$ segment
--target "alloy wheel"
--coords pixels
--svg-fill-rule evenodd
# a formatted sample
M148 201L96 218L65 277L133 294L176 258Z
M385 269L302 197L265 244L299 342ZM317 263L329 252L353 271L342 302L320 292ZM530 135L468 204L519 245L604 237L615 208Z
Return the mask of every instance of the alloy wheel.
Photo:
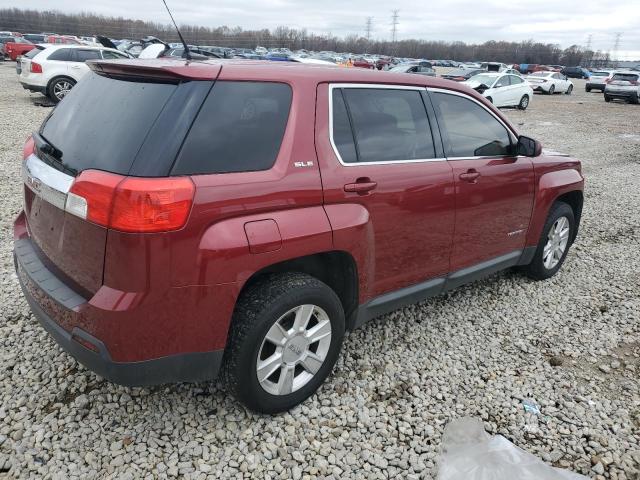
M546 269L550 270L556 267L562 258L567 248L569 239L570 227L569 219L561 215L554 223L548 233L547 242L544 247L542 255L543 263Z
M73 86L72 83L66 80L59 80L54 86L53 90L55 95L58 100L62 100L69 92Z
M265 391L273 395L287 395L301 388L309 382L320 369L327 357L331 344L332 327L330 319L323 309L315 305L306 304L298 306L288 311L275 322L268 331L260 347L256 363L256 371L258 382Z

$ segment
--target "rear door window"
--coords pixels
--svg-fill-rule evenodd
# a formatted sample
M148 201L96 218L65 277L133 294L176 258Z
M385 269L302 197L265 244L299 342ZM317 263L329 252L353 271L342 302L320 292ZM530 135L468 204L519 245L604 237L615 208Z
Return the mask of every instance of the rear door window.
M427 159L435 157L434 144L425 107L420 93L417 89L371 88L342 88L355 139L358 162L379 162Z
M332 137L334 145L338 152L343 163L353 163L357 162L357 156L353 134L351 126L343 96L342 90L338 89L334 89L332 93Z
M448 140L447 156L464 158L480 156L506 156L512 154L511 137L506 128L490 113L486 109L470 99L457 95L437 92L431 94L436 111L439 112L438 121L441 131Z
M266 170L272 167L278 155L286 127L292 99L292 91L289 85L283 83L230 81L217 81L204 103L191 129L179 154L173 170L173 174L207 174Z
M72 61L73 55L72 49L66 48L62 48L54 51L48 56L47 60L64 61Z

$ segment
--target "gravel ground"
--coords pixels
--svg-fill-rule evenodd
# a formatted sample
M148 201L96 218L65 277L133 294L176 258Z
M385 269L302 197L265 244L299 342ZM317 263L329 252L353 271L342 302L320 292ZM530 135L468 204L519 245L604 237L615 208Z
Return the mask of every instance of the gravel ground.
M289 413L274 417L250 414L213 384L177 385L152 389L129 389L109 384L84 369L56 346L32 317L13 273L11 223L21 207L20 154L24 137L38 126L50 109L32 105L37 95L25 93L16 80L12 64L0 65L0 203L2 275L0 289L0 478L295 478L432 478L436 475L442 432L449 421L465 415L481 418L488 432L501 434L546 462L600 479L640 479L640 467L640 207L638 172L640 168L640 106L604 103L601 94L584 92L584 82L576 81L575 95L536 96L528 112L506 111L522 132L540 139L546 146L582 158L588 185L581 233L560 273L548 282L534 282L510 271L371 322L348 337L333 376L315 396ZM528 397L540 406L541 416L525 412L521 401Z

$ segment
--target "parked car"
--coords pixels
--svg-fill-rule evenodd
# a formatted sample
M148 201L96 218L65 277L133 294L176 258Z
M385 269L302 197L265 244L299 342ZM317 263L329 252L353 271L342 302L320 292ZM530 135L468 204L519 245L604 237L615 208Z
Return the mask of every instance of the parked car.
M127 385L209 380L221 373L228 390L252 410L271 413L288 410L314 393L334 368L346 332L375 317L517 264L535 280L551 278L560 269L577 234L581 214L583 182L579 160L543 152L540 143L521 135L498 110L469 88L420 75L381 75L355 68L318 68L296 64L230 62L222 67L214 62L131 61L90 63L93 70L49 116L23 147L24 205L14 224L16 274L34 315L57 342L85 366L112 381Z
M21 37L11 36L0 36L0 55L2 60L5 60L9 58L9 54L5 52L5 45L8 43L15 43L16 40Z
M526 110L533 96L533 91L531 87L523 78L518 75L489 72L485 72L474 76L462 83L474 89L497 107L517 107L522 110Z
M591 74L585 85L585 92L591 92L591 90L598 90L603 93L607 82L613 74L614 70L593 70Z
M54 44L59 45L57 44L70 45L79 45L80 41L76 38L71 36L65 35L47 35L44 43Z
M89 66L84 62L88 60L107 59L125 59L130 57L118 50L109 48L74 45L54 45L42 49L38 49L35 55L31 56L27 54L20 58L19 80L23 87L32 92L37 92L47 96L55 103L63 99L78 81L90 71Z
M474 69L468 69L465 68L461 69L454 70L446 74L441 75L442 79L452 80L462 82L478 74L486 72L484 71L486 70L478 68Z
M560 73L570 78L587 79L590 77L591 73L585 68L577 66L578 67L564 67Z
M46 34L24 34L23 37L24 39L29 41L35 44L41 43L45 43L46 38Z
M509 68L506 64L498 62L485 62L481 63L480 68L490 72L501 72L508 69Z
M192 57L195 55L201 56L207 58L223 58L219 55L211 51L201 48L193 46L189 46L189 52ZM184 57L184 47L179 47L177 48L172 48L165 52L162 56L165 57L177 57L181 58Z
M19 56L24 54L35 48L35 45L22 37L15 37L15 40L12 42L8 42L4 43L4 51L5 57L8 57L11 61L16 61Z
M527 76L526 80L532 87L535 92L540 92L548 94L563 93L570 95L573 89L573 83L569 80L562 73L554 72L538 71Z
M606 84L604 91L604 101L609 102L613 99L620 99L625 100L630 103L638 104L640 100L640 72L630 71L619 71L614 73L610 79Z
M282 61L286 62L290 61L290 55L286 53L278 52L273 51L275 52L270 52L264 56L265 61L266 60L275 61Z
M422 61L418 62L413 62L400 64L393 67L388 72L403 73L410 73L429 76L436 76L436 73L430 62Z
M352 66L357 68L374 69L376 68L374 63L370 61L363 57L354 57L352 59L351 58Z

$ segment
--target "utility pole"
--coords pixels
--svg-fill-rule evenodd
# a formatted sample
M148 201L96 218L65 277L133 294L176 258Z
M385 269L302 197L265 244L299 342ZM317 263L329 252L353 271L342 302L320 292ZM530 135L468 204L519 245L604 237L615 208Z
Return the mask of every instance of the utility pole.
M371 37L373 17L370 16L366 18L365 29L365 36L368 42L369 40L370 42Z
M588 35L588 36L586 48L587 51L591 51L592 45L592 39L593 35L591 34Z
M397 9L392 11L392 20L391 24L392 42L395 43L397 39L397 26L399 23L399 10Z
M623 33L619 32L615 34L615 38L613 50L613 57L614 67L617 68L618 64L618 50L620 46L620 43L622 34Z

